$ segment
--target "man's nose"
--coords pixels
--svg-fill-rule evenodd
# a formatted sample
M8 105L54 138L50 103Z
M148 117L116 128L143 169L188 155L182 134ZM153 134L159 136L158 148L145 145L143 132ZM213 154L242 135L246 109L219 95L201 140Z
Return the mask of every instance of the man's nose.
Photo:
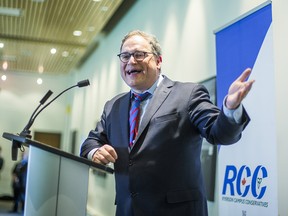
M128 62L127 63L127 64L131 63L129 64L133 64L137 63L137 62L134 57L134 55L131 55Z

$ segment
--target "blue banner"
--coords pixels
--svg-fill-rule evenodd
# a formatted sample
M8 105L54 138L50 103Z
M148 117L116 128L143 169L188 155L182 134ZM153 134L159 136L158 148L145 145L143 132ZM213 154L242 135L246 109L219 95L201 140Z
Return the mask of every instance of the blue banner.
M218 162L217 166L218 172L219 204L219 215L224 216L247 216L251 215L272 216L278 216L277 175L277 142L275 118L276 113L275 104L274 57L272 16L271 3L261 6L252 12L217 32L216 37L217 71L216 82L217 101L221 107L224 98L228 91L230 84L248 67L252 68L252 73L249 79L256 79L252 89L244 100L243 104L252 120L243 132L241 140L234 145L226 146L221 146L218 156Z

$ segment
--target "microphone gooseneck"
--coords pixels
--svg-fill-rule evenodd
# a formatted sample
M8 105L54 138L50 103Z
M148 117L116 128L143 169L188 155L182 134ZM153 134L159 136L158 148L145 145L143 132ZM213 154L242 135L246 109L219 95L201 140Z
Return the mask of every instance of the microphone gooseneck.
M33 113L28 123L25 127L20 134L20 136L23 136L28 138L32 138L32 136L30 134L30 128L34 122L37 116L48 106L59 97L64 93L69 90L75 87L84 87L88 85L90 85L90 83L88 79L80 81L77 84L70 87L66 89L61 92L48 103L44 106L37 112L41 105L43 105L52 94L53 93L50 89L46 94L41 100L39 105Z
M32 138L30 129L34 122L37 116L48 106L60 96L67 91L75 87L84 87L90 85L90 83L88 79L80 81L77 84L70 87L66 89L61 92L48 103L45 106L44 104L53 93L50 89L40 101L40 103L32 114L27 124L24 128L19 135L22 137L28 138L30 139ZM12 160L17 160L17 158L18 148L22 149L22 143L18 141L14 140L12 142ZM41 109L39 108L43 105L44 105Z
M29 130L33 123L35 118L34 116L35 114L41 106L42 105L47 101L47 100L53 93L50 89L40 101L40 103L34 111L31 116L27 124L24 128L20 134L20 136L27 137L27 138L31 138L30 131L31 130Z

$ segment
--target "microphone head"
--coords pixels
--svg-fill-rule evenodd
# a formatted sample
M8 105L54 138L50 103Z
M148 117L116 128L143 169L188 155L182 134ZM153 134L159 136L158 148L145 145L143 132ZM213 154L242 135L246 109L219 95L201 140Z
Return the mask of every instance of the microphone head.
M90 83L88 79L80 81L77 83L78 88L79 87L84 87L90 85Z
M20 142L16 140L12 140L12 147L11 156L13 161L17 161L18 153L18 149L21 144L22 143L18 143Z
M53 93L50 89L42 99L41 98L40 104L42 104L42 106Z

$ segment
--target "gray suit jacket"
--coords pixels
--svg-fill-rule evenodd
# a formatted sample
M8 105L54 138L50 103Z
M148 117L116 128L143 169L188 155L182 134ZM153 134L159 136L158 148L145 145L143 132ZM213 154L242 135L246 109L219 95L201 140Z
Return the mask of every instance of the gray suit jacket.
M96 129L91 131L81 148L81 156L86 157L91 150L107 143L113 146L118 154L118 158L115 164L116 194L117 216L184 216L188 215L203 216L207 215L207 206L201 170L200 156L203 137L213 144L231 144L236 142L240 139L242 131L250 120L244 109L241 125L228 120L224 113L210 102L207 90L200 84L174 82L165 77L155 92L146 110L131 152L128 151L129 135L129 117L130 93L121 94L106 103L100 122L96 125Z

